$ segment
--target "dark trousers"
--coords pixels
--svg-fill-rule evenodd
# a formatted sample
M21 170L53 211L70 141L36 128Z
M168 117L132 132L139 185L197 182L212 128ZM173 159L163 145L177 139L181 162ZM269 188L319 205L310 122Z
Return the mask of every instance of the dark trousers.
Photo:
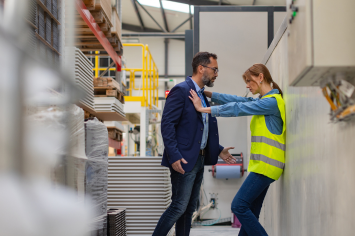
M176 222L176 236L189 236L190 232L192 216L197 207L197 202L199 197L199 193L203 177L204 169L204 156L199 156L197 161L192 171L190 172L185 172L185 174L181 174L170 168L171 175L172 193L172 201L168 209L164 212L159 221L154 231L153 236L166 236Z
M265 230L259 222L259 217L263 202L266 195L268 189L270 185L274 180L263 175L251 172L246 179L239 190L232 202L232 210L233 212L241 223L242 227L239 233L239 236L268 236Z

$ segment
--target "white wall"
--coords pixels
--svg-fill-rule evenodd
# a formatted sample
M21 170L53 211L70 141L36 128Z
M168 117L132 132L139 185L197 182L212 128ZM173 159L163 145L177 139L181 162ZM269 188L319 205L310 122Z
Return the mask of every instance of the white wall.
M261 60L267 48L267 12L202 12L200 15L200 51L209 51L217 54L218 58L218 64L220 71L214 87L207 90L218 92L243 96L246 90L242 75L248 67ZM244 163L246 168L248 164L249 154L248 136L249 130L247 117L229 118L223 118L219 117L218 121L220 144L226 147L231 146L236 148L230 153L238 153L243 152L245 158ZM208 199L210 193L218 193L217 206L222 211L221 218L231 217L231 203L235 195L239 189L245 178L224 180L225 179L214 179L208 171L212 167L205 167L204 184ZM219 218L219 210L212 210L203 217L206 218ZM214 29L212 34L210 28Z
M331 236L335 235L348 236L354 235L355 229L354 218L355 202L355 190L354 186L355 174L354 168L355 164L355 147L353 139L355 132L355 121L336 123L331 123L329 117L330 108L326 100L323 96L320 87L289 87L288 68L293 65L288 65L287 29L267 64L275 81L279 83L283 89L286 106L287 139L286 160L286 165L284 173L278 181L272 184L265 200L261 220L269 235L278 236Z

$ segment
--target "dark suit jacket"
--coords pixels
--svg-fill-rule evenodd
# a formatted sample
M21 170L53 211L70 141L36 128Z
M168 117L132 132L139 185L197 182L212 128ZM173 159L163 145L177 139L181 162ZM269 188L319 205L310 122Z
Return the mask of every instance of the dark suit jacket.
M170 167L172 163L183 158L189 163L187 164L181 163L183 169L187 172L192 170L198 158L200 149L204 125L203 126L202 114L196 110L192 102L189 98L191 88L196 92L195 85L189 76L185 81L174 86L167 97L165 107L163 113L161 125L161 131L165 148L162 163L163 166ZM219 143L219 137L218 132L217 119L209 114L209 128L208 139L206 148L205 165L213 165L217 163L218 157L223 148ZM210 106L204 94L207 106Z

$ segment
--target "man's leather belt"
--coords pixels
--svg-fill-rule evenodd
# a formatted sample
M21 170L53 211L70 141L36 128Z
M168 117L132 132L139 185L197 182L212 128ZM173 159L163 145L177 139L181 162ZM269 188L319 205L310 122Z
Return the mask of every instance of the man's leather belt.
M200 150L199 154L203 156L205 156L205 152L206 154L205 149L202 150Z

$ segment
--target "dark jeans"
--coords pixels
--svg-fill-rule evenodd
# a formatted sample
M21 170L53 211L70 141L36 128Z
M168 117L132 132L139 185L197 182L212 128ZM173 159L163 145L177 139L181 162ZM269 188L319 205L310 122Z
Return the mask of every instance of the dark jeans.
M192 171L191 172L187 172L183 175L170 168L171 175L172 191L172 201L168 209L164 212L159 221L154 231L153 236L166 236L176 222L175 232L176 230L176 236L189 236L190 232L192 216L197 207L197 201L199 197L199 192L203 177L204 169L204 156L199 156L197 161Z
M250 172L248 176L242 185L232 202L232 210L242 225L239 236L266 236L268 235L265 230L259 222L259 217L263 202L270 184L275 181L274 180L265 176L256 173Z

